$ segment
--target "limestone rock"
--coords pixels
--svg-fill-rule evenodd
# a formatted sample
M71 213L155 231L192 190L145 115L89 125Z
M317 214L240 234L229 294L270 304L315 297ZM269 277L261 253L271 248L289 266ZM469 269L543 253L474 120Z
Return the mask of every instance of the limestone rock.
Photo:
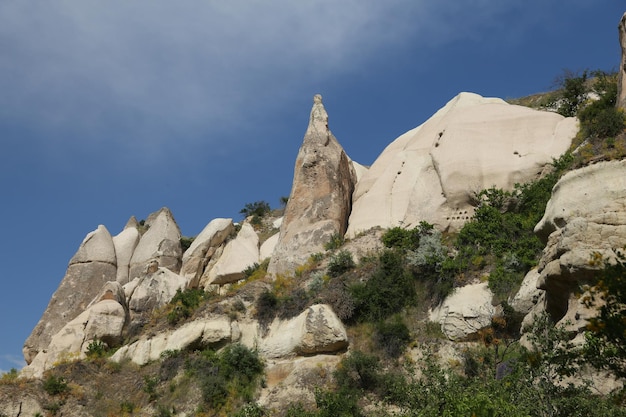
M158 267L156 271L148 273L136 278L126 285L124 287L132 325L140 325L146 322L153 311L158 308L162 307L172 299L178 289L185 289L187 280L179 275L166 268Z
M143 338L129 345L123 346L112 356L111 360L118 362L128 359L139 365L143 365L151 361L158 360L163 352L167 350L183 350L192 346L199 348L213 346L232 341L233 328L229 319L225 316L215 316L190 322L172 331L161 333L149 338Z
M117 262L117 276L116 280L123 285L129 282L129 276L130 262L135 249L137 246L141 237L136 219L133 216L127 223L123 231L114 237L113 240Z
M275 320L270 327L267 336L258 342L259 353L266 358L275 358L296 355L306 355L337 352L348 347L348 340L346 330L329 305L318 304L310 307L295 318L288 320Z
M112 289L108 291L93 304L74 319L69 322L58 332L52 338L46 349L38 353L33 360L22 372L22 376L35 377L40 377L57 362L64 359L77 358L83 357L90 343L96 340L100 340L112 346L120 342L122 338L122 331L126 322L127 312L123 305L113 299L122 292L121 286L116 281L108 284Z
M622 17L618 26L619 40L622 54L621 59L618 76L618 90L617 101L616 106L625 110L626 110L626 12Z
M235 282L245 277L244 270L250 266L259 262L259 241L258 236L250 224L244 223L236 237L227 243L217 261L212 267L205 272L205 276L201 280L201 286L205 287L211 284L222 284Z
M470 93L461 93L420 126L400 136L387 147L358 182L353 197L354 204L350 217L347 235L351 237L376 225L384 228L402 225L412 228L424 220L443 230L458 230L474 213L476 192L493 186L511 191L515 183L523 183L535 178L553 159L563 154L569 147L578 130L576 118L564 118L557 114L509 104L498 98L486 98Z
M321 96L315 95L310 117L310 121L295 163L294 176L291 192L286 208L278 242L267 271L272 274L290 272L297 266L304 263L312 253L323 251L323 245L328 242L333 234L339 234L343 236L347 228L348 217L351 211L352 195L356 181L356 174L351 161L329 129L327 113L322 103Z
M201 277L204 272L205 268L217 249L235 229L231 219L222 218L218 218L210 221L192 243L183 255L180 275L184 277L188 280L188 286L194 288L198 286Z
M180 229L176 223L170 210L166 208L163 208L157 212L150 215L145 223L148 229L141 238L135 250L131 259L129 277L131 280L146 273L146 269L151 261L156 261L160 267L166 268L177 274L180 271L182 252L180 241L181 235Z
M538 286L546 292L545 309L555 321L572 315L587 316L586 312L581 311L576 294L580 285L595 283L597 271L603 267L605 262L613 262L616 256L616 251L626 246L626 160L602 162L569 172L560 179L553 189L551 198L547 205L544 216L535 228L535 232L547 243L538 266L540 276Z
M70 321L84 311L88 304L92 300L107 281L115 281L117 272L114 243L111 236L105 226L99 226L97 230L88 234L71 260L65 275L51 299L41 318L25 342L23 352L26 362L30 363L40 351L46 348L54 335Z
M434 322L440 323L443 333L451 340L458 341L466 338L481 329L490 325L493 317L496 313L496 309L492 304L493 295L489 289L487 283L479 283L465 286L457 289L449 296L444 300L442 304L430 312L430 320Z
M539 273L535 267L527 273L522 282L520 288L513 298L509 303L512 308L516 311L523 314L528 314L538 302L540 298L542 290L537 288L539 277Z
M270 237L261 245L260 250L259 259L262 261L266 259L271 257L279 239L279 232Z
M5 393L0 390L0 396L3 400L0 404L0 415L5 416L31 416L44 415L45 413L41 404L34 394L25 392L14 396Z

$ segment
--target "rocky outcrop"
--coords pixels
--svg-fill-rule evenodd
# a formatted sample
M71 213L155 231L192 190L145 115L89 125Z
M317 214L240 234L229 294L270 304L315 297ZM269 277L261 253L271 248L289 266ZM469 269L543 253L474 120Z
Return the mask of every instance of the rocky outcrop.
M60 331L53 335L47 347L36 355L33 361L22 372L22 376L39 378L58 361L66 359L83 357L90 343L98 340L113 346L122 341L122 331L126 322L127 314L123 290L120 284L116 282L109 282L101 292L93 301L88 308L64 326Z
M296 266L304 263L312 253L323 251L324 244L329 241L333 234L343 235L347 228L348 217L351 211L352 194L356 180L356 173L350 160L328 127L328 117L320 95L315 95L310 117L310 121L295 163L294 176L291 193L285 211L284 219L280 231L279 241L274 251L267 271L272 274L289 272L294 270Z
M183 255L180 275L184 277L188 280L188 286L194 288L198 286L206 267L215 254L218 248L223 244L226 239L235 229L231 219L222 218L218 218L210 221L192 243Z
M615 260L617 250L624 248L626 244L626 160L602 162L570 172L563 176L554 187L543 218L536 226L535 231L547 244L538 266L539 276L538 287L545 290L545 303L543 307L555 321L575 318L575 327L582 327L585 323L580 319L589 315L583 310L578 294L580 285L595 283L598 270L604 268L604 263Z
M268 358L286 357L292 355L306 355L335 352L348 347L348 340L345 328L342 323L337 317L330 306L321 304L311 306L298 316L290 320L277 320L271 325L267 336L258 342L258 350L261 355Z
M25 343L23 353L27 363L31 363L39 352L46 348L50 343L53 336L58 332L70 321L77 317L95 297L106 282L116 280L117 268L115 250L112 237L106 228L102 225L86 236L75 255L71 259L66 273L58 288L53 295L44 313Z
M568 149L577 131L577 121L573 118L564 118L560 115L509 104L498 98L486 98L470 93L461 93L420 126L400 136L385 149L357 184L353 198L354 202L347 235L351 237L372 227L415 226L421 221L432 223L442 230L458 230L474 213L476 192L493 186L509 190L516 184L535 179L550 162Z
M147 268L152 262L156 261L160 267L166 268L175 273L180 272L182 254L182 250L180 242L181 234L180 230L168 208L163 208L157 212L150 215L144 225L149 228L143 235L134 251L130 263L130 269L129 276L130 280L145 274Z
M117 263L117 276L116 280L123 285L129 282L130 263L135 249L137 246L141 237L138 227L138 223L134 216L127 222L127 223L123 231L116 235L113 239Z
M620 108L626 110L626 12L622 17L618 26L619 38L622 53L621 57L621 61L618 72L618 92L616 105Z
M542 291L536 287L540 276L536 268L533 268L527 273L522 282L519 289L513 298L509 302L510 306L517 312L525 315L531 312L531 311L539 301L541 296Z
M492 304L493 295L489 289L486 283L479 283L457 288L451 295L446 298L442 304L430 312L430 320L439 323L444 334L451 340L455 341L462 340L475 333L479 330L490 325L493 317L496 313L496 309Z
M258 236L251 225L248 223L243 223L240 230L235 238L227 243L216 262L209 268L207 268L205 273L201 279L200 285L205 288L209 285L214 284L223 284L235 282L246 277L243 270L259 262L259 241Z

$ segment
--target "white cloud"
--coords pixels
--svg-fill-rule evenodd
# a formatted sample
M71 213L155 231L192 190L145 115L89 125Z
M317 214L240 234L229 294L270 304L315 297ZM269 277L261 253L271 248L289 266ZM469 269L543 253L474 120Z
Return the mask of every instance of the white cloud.
M83 140L131 141L142 147L146 142L175 137L181 140L208 137L243 121L253 106L275 106L295 89L321 81L332 75L347 74L366 64L375 64L376 55L386 48L399 48L408 43L435 45L469 35L483 22L492 22L494 15L509 7L493 0L475 0L466 4L450 0L436 3L420 0L308 0L235 0L229 1L191 0L172 1L158 0L110 0L105 2L92 0L25 0L0 3L0 48L3 52L0 62L0 123L29 124L47 132L59 131L64 139L75 135Z
M0 357L0 366L4 367L5 366L9 366L18 370L22 369L26 364L23 358L20 356L9 354L2 354ZM4 373L9 372L10 369L0 369L0 375Z

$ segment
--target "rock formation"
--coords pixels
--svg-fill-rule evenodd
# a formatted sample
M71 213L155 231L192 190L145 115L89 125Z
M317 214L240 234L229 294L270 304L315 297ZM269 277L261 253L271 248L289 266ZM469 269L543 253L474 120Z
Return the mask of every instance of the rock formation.
M168 208L163 208L157 212L150 215L144 224L149 228L143 235L133 253L130 263L130 268L129 277L131 280L146 273L146 269L151 262L156 261L160 267L164 267L176 273L180 272L182 251L180 242L181 234L180 230Z
M141 237L140 233L138 229L138 224L136 218L133 216L127 223L123 231L114 237L113 238L117 262L117 281L123 285L129 282L130 264L132 256L138 244Z
M23 353L27 363L31 363L37 354L49 345L53 336L66 324L83 312L98 293L107 281L116 281L117 269L115 250L113 240L109 232L104 226L100 225L95 231L89 233L84 239L75 255L70 261L66 274L51 299L41 318L24 344Z
M618 92L616 105L620 108L626 110L626 12L622 17L618 26L619 38L622 53L621 60L618 72Z
M552 160L566 151L578 130L575 118L565 118L556 114L508 104L500 99L483 97L470 93L461 93L423 124L399 137L387 147L357 184L353 198L354 203L347 235L351 237L372 227L415 226L421 221L432 223L442 230L457 230L473 215L475 203L474 194L479 191L494 186L508 190L512 189L515 183L522 183L535 178Z
M296 160L293 183L280 232L279 240L272 256L268 271L272 274L293 271L296 266L304 263L312 253L322 251L325 243L329 241L333 234L343 235L347 228L347 223L351 210L352 195L356 181L356 172L350 160L328 127L328 117L320 95L315 95L309 124Z
M616 258L616 251L626 246L626 160L602 162L570 172L563 176L555 186L543 217L534 230L547 244L538 266L539 278L537 286L545 291L545 301L541 308L549 313L554 320L571 321L573 326L580 328L586 324L584 319L588 316L577 295L580 284L594 284L598 270L604 268L604 262L610 262Z

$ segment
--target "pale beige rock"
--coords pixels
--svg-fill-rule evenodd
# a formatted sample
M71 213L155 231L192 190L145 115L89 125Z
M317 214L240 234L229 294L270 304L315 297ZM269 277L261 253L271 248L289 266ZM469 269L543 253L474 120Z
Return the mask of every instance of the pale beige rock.
M556 114L508 104L498 98L486 98L470 93L461 93L420 126L400 136L386 148L360 180L355 188L347 236L351 237L376 225L384 228L397 226L414 227L421 221L432 223L442 230L457 230L473 215L476 202L474 196L476 192L493 186L511 191L515 183L523 183L535 178L552 160L567 151L577 131L577 121L573 118L565 118Z
M318 304L310 307L295 318L288 320L275 320L270 326L266 337L258 341L258 350L261 355L267 358L274 358L298 355L305 355L336 352L346 348L349 344L345 328L329 305Z
M540 277L538 286L546 291L545 309L554 320L560 320L566 316L576 315L579 308L571 309L579 304L577 297L580 285L595 283L598 270L604 268L604 262L615 261L616 251L626 246L626 160L602 162L570 172L563 176L555 186L543 217L535 228L535 232L547 243L538 266ZM581 311L578 316L586 315Z
M129 282L129 272L131 259L141 237L139 230L137 228L137 221L133 216L128 222L124 230L114 237L113 240L117 262L117 276L116 280L123 285Z
M271 257L279 239L279 232L270 237L261 245L260 250L259 259L262 261L266 259Z
M350 160L331 132L328 127L328 116L321 100L321 96L316 95L310 117L310 121L295 163L293 184L280 231L280 236L268 268L269 274L279 274L292 272L296 266L304 263L312 253L321 252L325 243L335 234L343 235L346 231L348 218L351 210L352 193L356 182L356 173Z
M127 359L139 365L144 365L151 361L158 360L163 352L167 350L183 350L191 346L206 347L213 346L232 341L232 330L231 321L225 316L212 316L212 317L195 320L185 324L175 330L161 333L149 338L143 338L129 345L124 346L117 351L110 359L119 362Z
M104 226L99 226L97 230L88 234L81 244L77 252L71 260L65 275L51 299L41 318L25 342L23 352L26 362L30 363L41 350L46 348L54 335L70 321L79 315L95 297L106 282L116 280L117 268L115 260L115 251L112 237Z
M619 40L621 48L621 59L620 66L618 72L618 92L616 105L620 108L626 110L626 12L622 17L618 26Z
M2 401L0 403L0 415L9 417L16 416L30 416L45 415L44 409L37 398L33 394L25 393L17 397L2 396L0 392L0 397L2 397Z
M259 241L258 236L251 225L245 222L235 238L227 243L217 261L208 272L206 282L203 278L200 285L204 287L213 284L222 284L235 282L246 277L243 270L259 262Z
M146 273L146 269L152 261L156 261L160 267L166 268L177 274L180 271L182 252L180 241L181 235L180 229L176 223L170 210L166 208L163 208L157 212L150 215L145 223L148 228L141 238L131 257L129 278L131 280Z
M458 288L449 296L445 299L441 305L431 311L429 315L431 321L439 323L444 334L451 340L455 341L464 339L481 329L490 325L492 319L496 313L496 309L492 304L493 293L489 290L487 283L480 283L478 284L473 284Z
M179 289L184 290L188 280L166 268L159 267L156 272L147 274L136 278L124 287L132 324L146 322L155 309L162 307L170 301Z
M525 276L521 284L520 288L515 295L509 302L510 306L516 311L523 314L528 314L538 302L542 291L537 287L539 278L539 273L536 268L532 268Z
M204 272L206 266L215 252L216 248L222 244L230 234L234 232L234 227L232 219L222 218L218 218L210 221L192 243L183 255L180 275L184 277L188 280L188 286L194 288L198 286L200 279Z

